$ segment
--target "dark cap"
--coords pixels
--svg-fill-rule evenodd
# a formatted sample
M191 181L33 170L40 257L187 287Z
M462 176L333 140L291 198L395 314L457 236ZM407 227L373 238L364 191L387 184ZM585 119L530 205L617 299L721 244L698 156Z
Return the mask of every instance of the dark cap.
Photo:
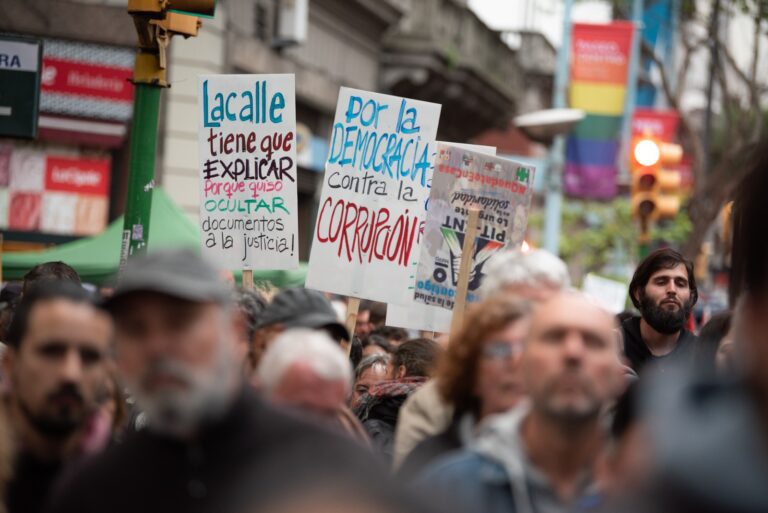
M303 288L290 288L280 291L262 313L262 317L259 328L279 323L288 328L327 329L335 339L349 339L349 334L346 328L338 319L333 307L323 294L317 291Z
M218 271L208 263L195 251L188 249L175 249L171 250L161 250L129 260L118 280L118 285L113 296L106 300L104 306L109 309L115 306L118 300L132 293L141 292L154 292L194 302L211 302L225 304L232 301L232 289L220 279Z

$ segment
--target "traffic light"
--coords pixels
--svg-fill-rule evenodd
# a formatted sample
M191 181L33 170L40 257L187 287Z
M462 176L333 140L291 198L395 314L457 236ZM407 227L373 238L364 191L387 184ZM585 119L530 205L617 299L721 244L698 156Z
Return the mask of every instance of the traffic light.
M212 17L215 9L215 0L128 0L128 11L133 17L139 40L139 51L137 55L133 79L134 83L144 83L167 88L166 71L166 49L172 36L180 35L186 38L197 36L201 22L198 17Z
M680 199L679 195L682 180L679 171L664 168L679 163L682 157L682 150L681 145L666 143L649 136L634 138L631 146L632 150L630 161L632 170L631 197L632 212L633 216L643 221L673 218L678 212L680 208Z

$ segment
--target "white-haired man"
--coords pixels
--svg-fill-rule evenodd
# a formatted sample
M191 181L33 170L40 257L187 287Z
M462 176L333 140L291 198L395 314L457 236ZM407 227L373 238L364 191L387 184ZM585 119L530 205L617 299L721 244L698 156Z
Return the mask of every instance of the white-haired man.
M265 397L277 405L287 406L321 416L335 416L339 407L344 405L351 391L352 370L348 361L337 343L333 342L328 335L322 332L306 329L291 329L280 335L266 352L257 370L258 383Z
M517 251L507 251L498 253L491 257L484 268L485 276L480 288L480 296L485 299L501 293L532 301L541 301L570 286L570 280L565 263L556 256L544 250L536 250L527 252ZM394 454L394 466L398 467L419 442L446 429L451 422L453 410L439 395L436 384L434 380L424 385L408 399L401 409L395 441Z
M290 329L278 336L265 353L256 372L259 388L266 399L276 405L293 411L303 417L341 431L366 444L367 438L362 427L346 406L351 390L353 374L348 358L336 343L325 332L307 329Z

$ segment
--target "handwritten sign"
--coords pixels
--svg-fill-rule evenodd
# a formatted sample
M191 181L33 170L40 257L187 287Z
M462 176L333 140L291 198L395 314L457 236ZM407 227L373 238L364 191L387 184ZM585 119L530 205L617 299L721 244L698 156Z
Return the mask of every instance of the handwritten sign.
M519 246L524 237L533 189L534 167L464 149L439 144L416 280L414 297L417 302L452 309L454 304L466 221L470 206L480 207L479 235L475 241L467 301L478 301L477 292L482 280L484 263L498 250Z
M423 225L423 215L430 185L433 147L441 106L436 104L346 88L341 88L331 136L329 154L315 228L306 284L307 288L385 302L403 301L403 291L413 279L412 262Z
M228 269L293 269L298 267L295 92L294 75L205 75L200 77L199 86L200 121L199 132L200 180L200 218L203 251Z

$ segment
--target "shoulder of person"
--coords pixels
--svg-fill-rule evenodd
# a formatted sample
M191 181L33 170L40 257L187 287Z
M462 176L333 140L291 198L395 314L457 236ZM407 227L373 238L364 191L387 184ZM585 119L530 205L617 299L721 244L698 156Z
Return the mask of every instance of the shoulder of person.
M438 459L426 468L422 474L422 479L427 482L442 483L447 485L477 481L498 481L507 482L508 480L506 472L502 464L492 460L477 452L465 449L465 450L454 451Z

